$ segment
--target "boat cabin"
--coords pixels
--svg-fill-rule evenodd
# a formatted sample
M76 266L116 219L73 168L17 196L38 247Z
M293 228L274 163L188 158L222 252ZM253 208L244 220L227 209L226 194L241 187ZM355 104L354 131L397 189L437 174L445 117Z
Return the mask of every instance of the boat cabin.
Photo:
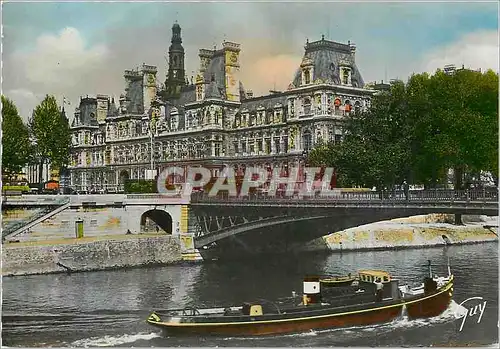
M384 271L378 270L362 270L358 272L359 282L374 283L377 281L381 282L383 284L390 283L391 281L391 277L389 273Z
M243 315L258 316L263 315L263 310L262 305L258 304L256 304L244 303L242 307L242 313Z

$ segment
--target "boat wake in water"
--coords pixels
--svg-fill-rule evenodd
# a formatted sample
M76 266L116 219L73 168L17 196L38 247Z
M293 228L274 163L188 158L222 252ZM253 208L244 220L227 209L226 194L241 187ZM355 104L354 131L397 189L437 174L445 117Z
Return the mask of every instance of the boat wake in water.
M160 337L160 333L139 333L135 334L125 334L118 336L112 336L96 337L85 339L78 340L74 342L69 345L71 347L82 347L86 348L91 347L110 347L124 345L130 345L131 343L147 341Z

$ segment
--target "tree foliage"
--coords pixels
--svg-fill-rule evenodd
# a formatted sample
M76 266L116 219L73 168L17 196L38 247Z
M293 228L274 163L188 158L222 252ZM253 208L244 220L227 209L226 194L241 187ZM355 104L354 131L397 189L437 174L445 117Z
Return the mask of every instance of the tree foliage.
M30 129L32 137L36 145L34 151L37 165L50 162L53 168L60 169L68 164L69 160L69 154L71 142L71 136L69 123L64 113L59 110L55 97L47 95L43 101L35 108L30 124ZM40 183L42 173L40 170Z
M12 174L17 173L27 164L30 152L30 145L28 127L24 124L20 115L19 115L16 107L12 101L2 95L1 97L2 109L2 174Z
M405 179L430 186L445 182L449 168L454 170L456 188L461 188L481 171L490 171L498 178L498 75L491 71L483 73L469 70L459 70L450 75L438 70L435 75L419 74L411 76L406 84L399 80L391 85L390 91L377 94L373 97L371 108L367 111L346 117L344 141L340 144L320 144L310 153L310 163L315 164L323 164L337 168L341 185L353 185L387 187L399 184Z

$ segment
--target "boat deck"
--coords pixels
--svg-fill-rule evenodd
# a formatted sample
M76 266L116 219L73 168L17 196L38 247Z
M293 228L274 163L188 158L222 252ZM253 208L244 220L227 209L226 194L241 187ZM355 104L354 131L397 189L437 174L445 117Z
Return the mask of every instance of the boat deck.
M302 313L308 316L319 316L333 313L352 312L364 309L371 306L376 307L394 305L400 304L400 299L386 298L381 301L376 302L376 297L372 292L350 293L340 296L323 297L322 303L305 305L301 304L301 297L292 297L275 302L269 302L261 303L263 310L263 314L258 316L258 320L272 320L279 319L296 318ZM170 317L172 321L182 318L184 322L191 318L197 322L213 322L218 320L221 322L233 322L244 321L256 316L254 316L243 313L243 307L219 307L208 309L197 309L193 308L162 311L155 311L156 314L163 318ZM342 291L346 292L347 290L336 289L337 292Z

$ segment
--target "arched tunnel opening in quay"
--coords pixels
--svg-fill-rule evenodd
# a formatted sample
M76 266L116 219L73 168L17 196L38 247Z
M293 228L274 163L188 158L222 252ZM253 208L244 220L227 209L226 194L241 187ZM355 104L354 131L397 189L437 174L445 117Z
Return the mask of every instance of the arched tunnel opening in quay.
M173 220L171 215L167 212L163 210L156 209L152 209L147 211L142 214L140 222L141 232L157 232L160 228L164 232L168 234L172 234L173 230Z

